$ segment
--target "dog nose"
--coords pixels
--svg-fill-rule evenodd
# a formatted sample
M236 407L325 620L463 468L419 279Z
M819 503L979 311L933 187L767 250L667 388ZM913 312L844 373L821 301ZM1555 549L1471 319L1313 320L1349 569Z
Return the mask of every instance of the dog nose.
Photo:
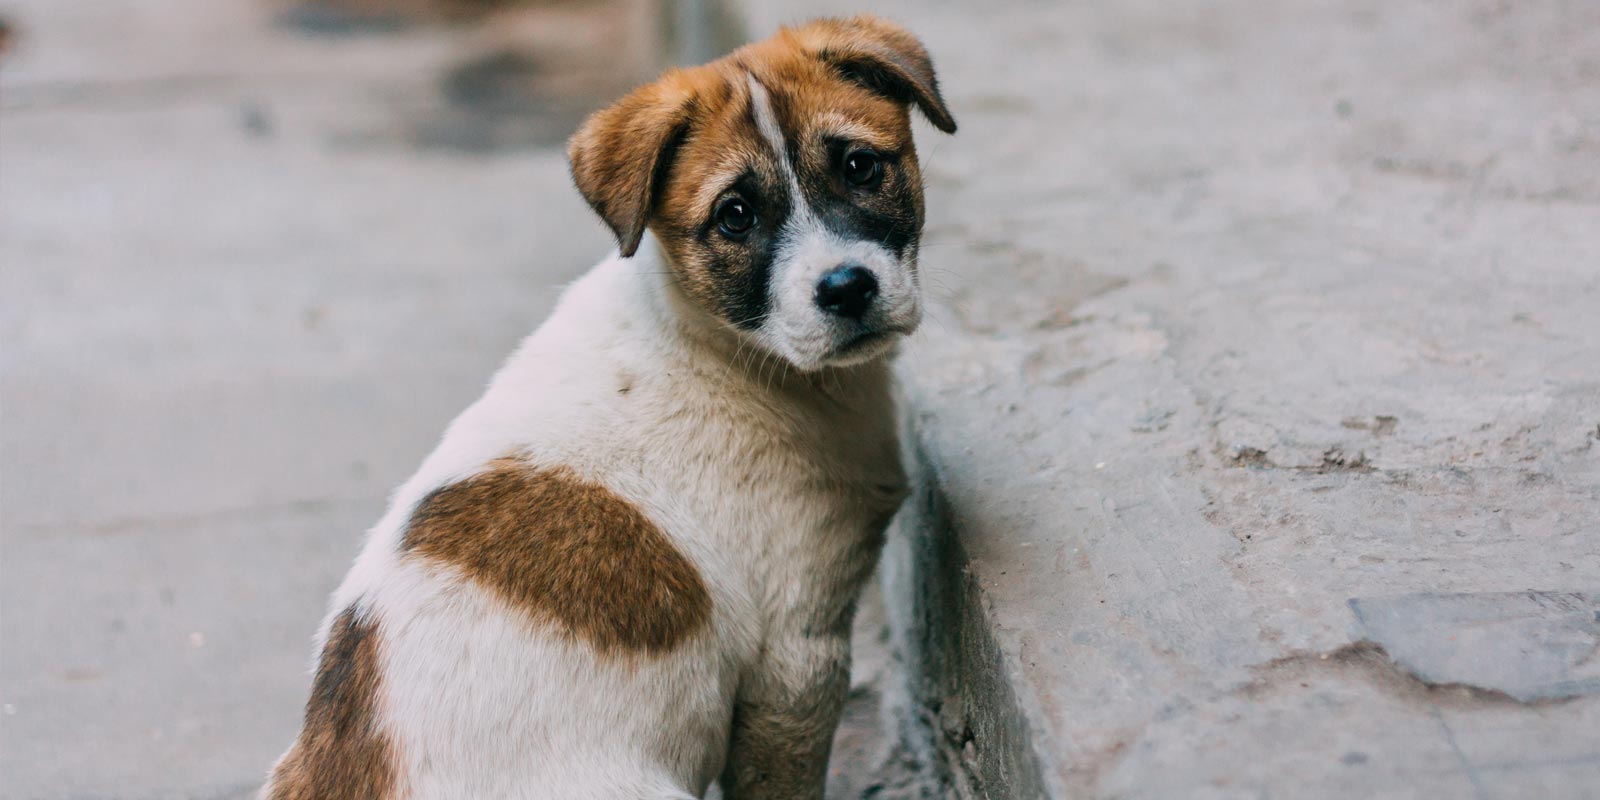
M849 319L858 319L864 314L878 294L878 281L871 271L861 265L843 265L825 274L818 282L815 294L815 302L824 312Z

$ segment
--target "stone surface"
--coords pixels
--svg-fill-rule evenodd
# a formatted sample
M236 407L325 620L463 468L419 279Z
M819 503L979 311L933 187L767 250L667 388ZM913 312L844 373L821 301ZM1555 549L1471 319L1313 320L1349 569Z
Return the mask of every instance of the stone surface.
M1593 590L1600 578L1600 37L1600 9L1591 3L1166 2L961 4L889 2L754 3L756 28L813 13L872 10L903 21L927 40L961 131L948 140L924 126L919 144L931 183L925 273L941 307L902 361L928 484L894 551L914 592L886 588L910 607L901 636L923 649L922 712L958 794L998 797L1592 797L1600 783L1600 699L1587 687L1596 665L1593 595L1574 595L1571 616L1516 624L1473 605ZM1495 653L1513 638L1527 653Z
M1459 685L1502 694L1525 703L1600 694L1600 610L1600 593L1521 592L1517 593L1420 594L1350 600L1364 639L1381 648L1398 666L1428 685Z

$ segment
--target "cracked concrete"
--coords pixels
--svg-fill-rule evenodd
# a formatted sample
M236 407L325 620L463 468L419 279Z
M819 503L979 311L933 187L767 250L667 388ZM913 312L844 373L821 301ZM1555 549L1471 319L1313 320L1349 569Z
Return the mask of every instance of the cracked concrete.
M1358 675L1373 685L1383 687L1396 696L1463 709L1509 705L1539 706L1560 704L1579 695L1564 695L1551 698L1518 698L1499 690L1461 681L1448 681L1427 677L1399 662L1379 644L1368 640L1359 640L1330 652L1286 655L1252 668L1253 679L1237 691L1246 698L1257 699L1287 686L1302 683L1319 670Z
M1352 599L1349 603L1367 643L1386 651L1397 667L1429 686L1456 685L1526 703L1567 700L1600 693L1600 594L1573 592L1522 592L1518 593L1422 594Z

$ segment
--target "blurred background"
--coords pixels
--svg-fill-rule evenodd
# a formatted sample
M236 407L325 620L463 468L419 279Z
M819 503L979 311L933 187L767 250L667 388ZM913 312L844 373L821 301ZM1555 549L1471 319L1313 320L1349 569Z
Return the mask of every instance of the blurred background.
M855 686L835 757L829 797L1593 797L1600 775L1600 299L1600 5L1591 0L998 2L871 1L927 41L961 132L949 140L918 123L930 208L923 267L934 309L901 362L923 491L886 553L884 603L871 594L858 627ZM568 181L562 144L584 115L670 64L705 60L780 23L861 4L732 0L0 0L0 795L10 798L247 798L296 730L323 605L386 500L559 293L612 245Z

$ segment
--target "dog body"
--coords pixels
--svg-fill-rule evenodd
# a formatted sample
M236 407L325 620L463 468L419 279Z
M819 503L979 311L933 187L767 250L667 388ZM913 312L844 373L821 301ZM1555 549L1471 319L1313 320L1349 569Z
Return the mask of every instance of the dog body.
M591 120L572 145L578 187L617 234L623 250L574 284L394 498L332 602L304 727L262 791L267 798L697 798L720 776L727 797L820 798L831 738L848 687L849 631L859 588L874 567L888 520L905 495L887 356L920 316L914 257L923 209L905 110L914 89L861 81L821 55L855 41L890 50L861 56L871 64L916 41L887 22L861 19L814 24L642 89ZM824 84L843 108L805 109L807 82ZM808 147L839 150L807 167ZM648 227L660 244L634 257ZM919 79L938 103L930 65Z
M794 721L829 733L847 677L850 609L859 586L875 562L881 529L903 494L886 370L879 361L838 377L773 375L706 352L678 335L652 295L662 278L652 258L605 262L569 290L551 320L520 348L480 400L453 422L440 447L402 488L333 603L336 615L352 607L376 628L383 698L378 712L402 771L395 779L415 797L613 797L698 795L721 770L734 703L746 674L770 676L776 690L820 706ZM414 514L430 495L499 469L510 453L522 470L564 470L641 511L685 559L709 598L707 617L697 618L688 597L616 596L615 603L642 606L637 613L607 608L604 600L547 597L548 602L589 602L594 615L612 614L637 627L658 626L673 644L651 653L652 642L621 632L531 636L527 628L561 612L508 599L470 560L408 557L403 543ZM531 492L512 485L508 491L467 490L467 503L521 503ZM443 523L484 526L483 515L445 511ZM759 702L760 685L743 685L747 702Z

